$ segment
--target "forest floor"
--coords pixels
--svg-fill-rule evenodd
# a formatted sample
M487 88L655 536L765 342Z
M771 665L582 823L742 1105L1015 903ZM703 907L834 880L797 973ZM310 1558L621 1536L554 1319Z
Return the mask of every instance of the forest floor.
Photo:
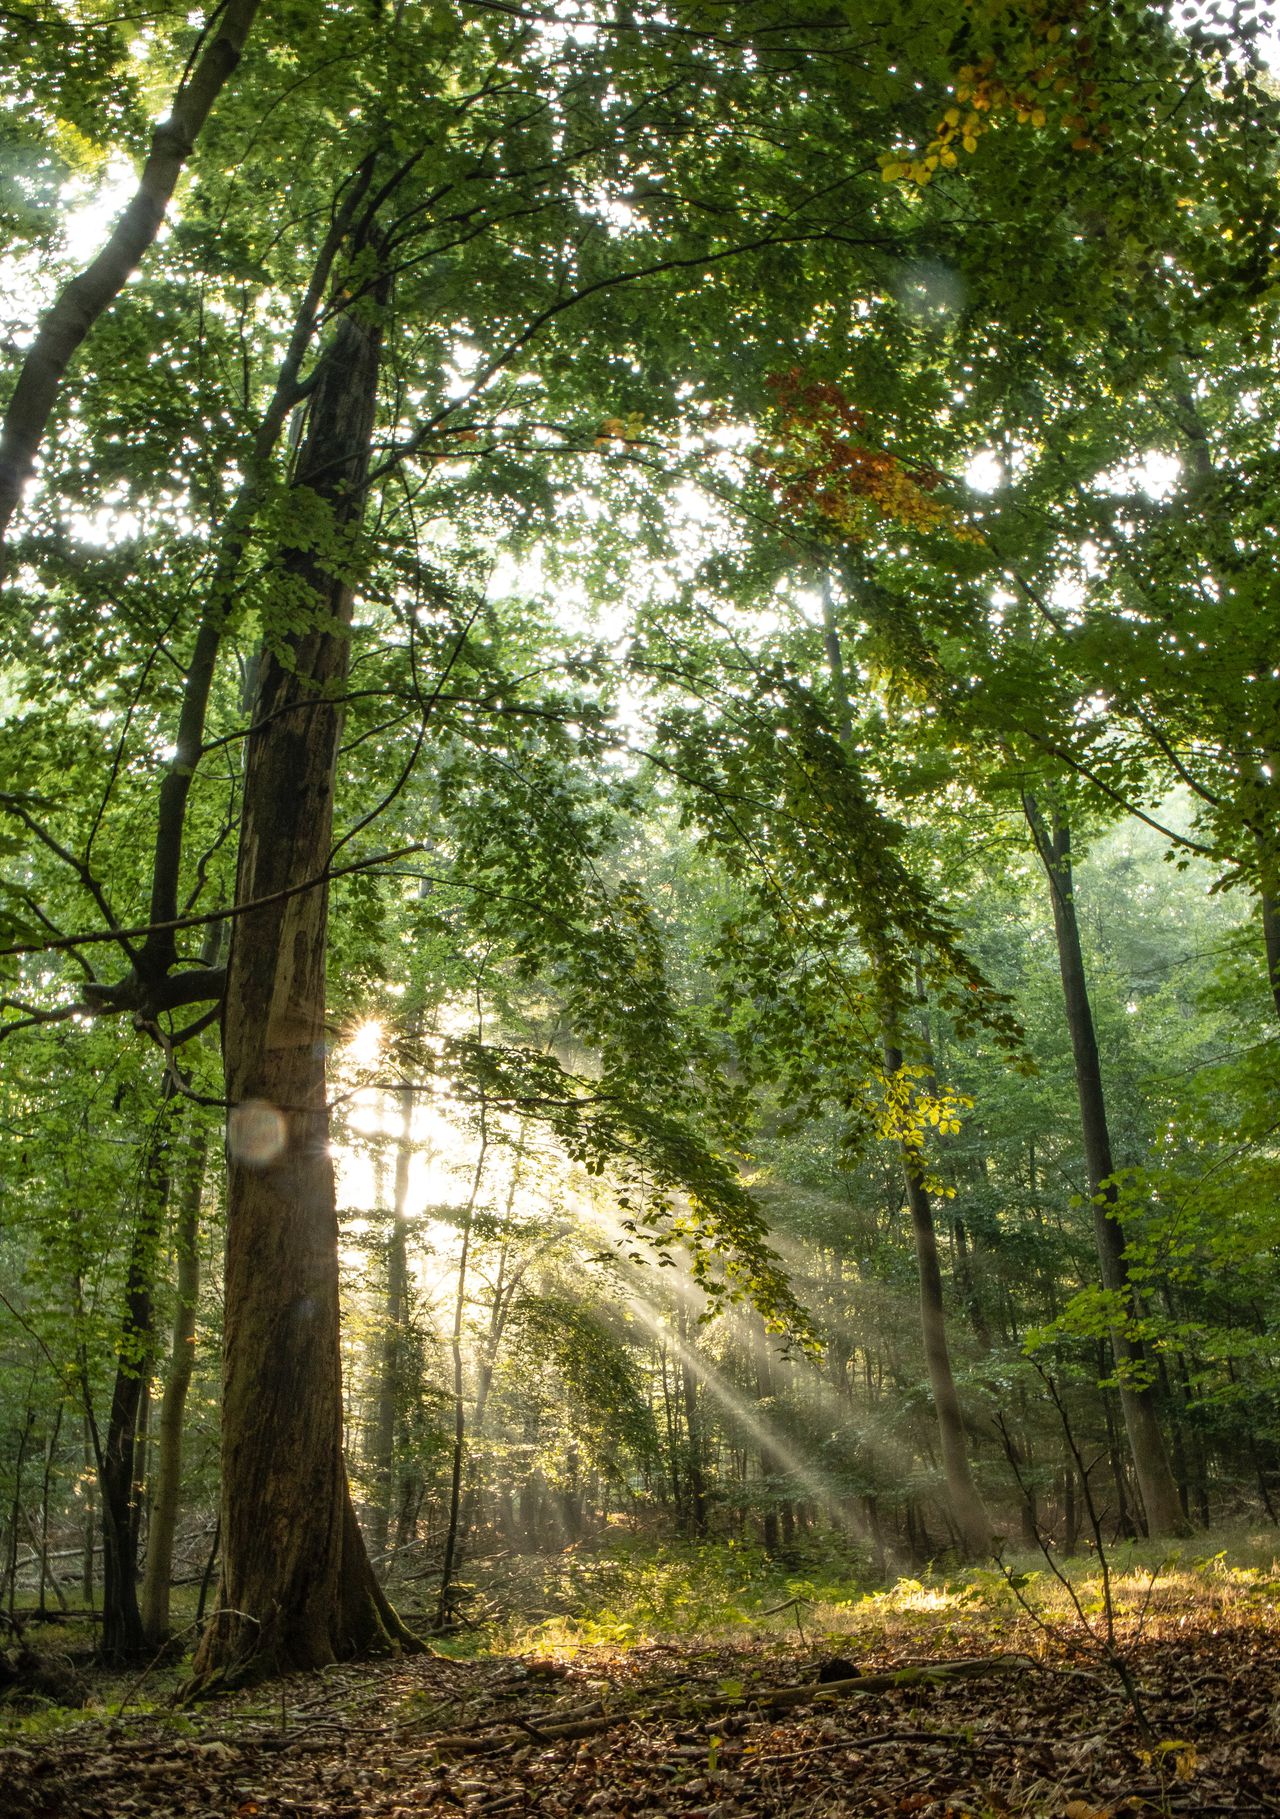
M786 1601L761 1610L742 1559L717 1550L623 1565L629 1592L606 1607L473 1633L452 1654L348 1665L177 1710L168 1701L177 1666L88 1682L90 1709L70 1712L38 1697L0 1709L0 1816L42 1819L438 1819L454 1814L734 1819L739 1816L912 1815L917 1819L1094 1819L1183 1814L1280 1815L1280 1565L1255 1541L1248 1566L1219 1555L1187 1564L1116 1562L1111 1637L1096 1561L1071 1568L1074 1599L1048 1574L1021 1560L1013 1586L996 1571L903 1580L881 1592L837 1598L811 1574L769 1581Z

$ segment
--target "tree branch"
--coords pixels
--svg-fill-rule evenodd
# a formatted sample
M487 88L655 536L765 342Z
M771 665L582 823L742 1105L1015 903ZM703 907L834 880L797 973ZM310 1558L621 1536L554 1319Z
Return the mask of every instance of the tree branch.
M212 17L221 19L189 77L184 76L167 117L156 127L137 189L97 257L65 286L45 316L25 360L0 433L0 553L11 517L35 463L66 367L105 310L117 296L155 238L183 168L222 88L236 69L261 0L220 0Z

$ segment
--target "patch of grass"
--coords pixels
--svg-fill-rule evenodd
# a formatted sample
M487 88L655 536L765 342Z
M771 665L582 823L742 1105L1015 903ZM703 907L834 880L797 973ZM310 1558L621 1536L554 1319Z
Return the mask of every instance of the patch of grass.
M867 1649L918 1638L977 1648L1029 1627L1023 1599L1051 1626L1079 1623L1068 1594L1031 1550L1005 1555L1003 1572L994 1565L928 1570L878 1586L858 1549L816 1542L788 1565L737 1542L651 1544L630 1539L553 1556L524 1556L474 1564L477 1626L437 1646L455 1659L485 1654L538 1653L569 1655L594 1648L629 1649L654 1644L740 1642ZM1192 1611L1246 1619L1249 1611L1273 1608L1280 1593L1280 1536L1255 1527L1217 1530L1176 1546L1149 1542L1126 1544L1108 1552L1117 1618L1122 1624L1150 1623ZM1097 1554L1084 1552L1060 1561L1087 1614L1102 1608Z

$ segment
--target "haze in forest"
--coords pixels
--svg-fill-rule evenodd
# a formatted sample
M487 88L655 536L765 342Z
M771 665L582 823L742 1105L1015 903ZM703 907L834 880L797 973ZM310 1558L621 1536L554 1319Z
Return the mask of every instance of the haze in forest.
M1274 20L1257 6L962 0L799 8L770 0L564 0L550 6L240 0L126 16L99 0L21 0L0 26L0 1618L13 1632L0 1683L31 1695L30 1626L84 1626L83 1664L104 1676L158 1661L187 1700L365 1658L653 1642L681 1599L715 1632L817 1607L856 1633L988 1592L1111 1681L1137 1762L1192 1774L1140 1660L1155 1579L1202 1555L1257 1599L1280 1500L1278 1224L1280 256ZM1122 1589L1120 1561L1153 1561L1146 1601Z

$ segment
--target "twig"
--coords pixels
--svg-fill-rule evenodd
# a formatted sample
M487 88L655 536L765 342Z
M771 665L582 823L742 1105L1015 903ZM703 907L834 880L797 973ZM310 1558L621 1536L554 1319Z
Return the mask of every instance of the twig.
M818 1684L754 1689L738 1694L679 1701L542 1727L545 1741L577 1739L623 1726L688 1720L751 1707L766 1711L784 1710L795 1705L823 1705L839 1698L892 1691L908 1685L925 1685L1023 1671L1031 1664L1028 1656L1011 1654L908 1665L895 1671ZM502 1753L519 1746L526 1734L525 1726L511 1724L481 1734L447 1733L425 1738L422 1745L440 1755Z

